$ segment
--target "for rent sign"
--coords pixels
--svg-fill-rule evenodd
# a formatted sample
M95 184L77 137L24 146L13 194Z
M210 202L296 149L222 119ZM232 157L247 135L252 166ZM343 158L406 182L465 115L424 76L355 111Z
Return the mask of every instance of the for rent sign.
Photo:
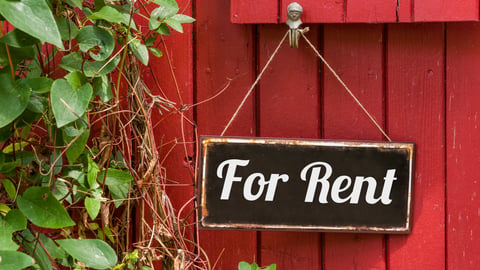
M200 141L201 155L199 177L199 197L200 201L199 214L201 228L290 230L350 231L405 233L410 231L411 203L414 145L410 143L365 142L252 138L202 137Z

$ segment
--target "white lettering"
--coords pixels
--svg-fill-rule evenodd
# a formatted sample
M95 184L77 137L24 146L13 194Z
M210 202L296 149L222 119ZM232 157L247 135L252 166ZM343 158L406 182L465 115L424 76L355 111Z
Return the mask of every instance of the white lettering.
M313 202L313 200L318 183L321 183L321 190L319 198L319 203L328 203L327 198L329 188L329 184L328 179L332 173L332 167L328 163L324 162L313 162L304 167L301 172L300 176L303 181L307 181L307 175L311 167L310 179L309 177L307 191L304 202ZM325 172L321 178L319 177L322 167L325 168Z
M220 199L223 200L227 200L229 199L232 186L233 182L241 182L242 177L235 177L235 173L237 165L238 166L246 166L248 165L250 161L248 160L232 159L231 159L223 161L218 167L217 170L217 177L220 178L225 178L225 179ZM225 165L226 167L227 165L227 171L225 175L225 177L223 177L223 173Z

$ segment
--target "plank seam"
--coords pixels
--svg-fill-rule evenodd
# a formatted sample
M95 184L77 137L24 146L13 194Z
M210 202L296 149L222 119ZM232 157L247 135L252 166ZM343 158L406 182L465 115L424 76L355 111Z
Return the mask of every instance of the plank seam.
M448 268L448 245L447 241L448 231L447 229L448 223L447 224L448 219L447 198L448 170L448 162L447 164L448 158L447 137L448 133L447 126L448 123L447 118L448 117L447 110L447 98L448 100L447 91L447 23L444 23L444 66L444 99L444 127L445 131L444 142L445 147L444 156L444 175L445 179L444 190L444 238L445 270L449 269Z

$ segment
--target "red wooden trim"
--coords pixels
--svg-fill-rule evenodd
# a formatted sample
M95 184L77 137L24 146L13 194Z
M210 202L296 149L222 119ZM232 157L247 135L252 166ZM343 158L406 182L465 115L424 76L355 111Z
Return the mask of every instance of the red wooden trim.
M319 138L320 134L319 100L318 61L316 57L303 41L300 41L300 49L290 49L286 41L260 82L258 96L259 124L259 136L271 137ZM284 232L261 232L261 243L260 256L262 265L277 264L277 269L320 269L320 233ZM259 26L259 68L263 67L285 33L286 29L273 25ZM316 36L318 29L314 26L308 34L318 47Z
M345 6L346 4L346 22L395 22L397 19L396 13L397 5L397 0L347 0Z
M196 37L196 102L201 102L217 94L225 85L229 78L239 77L233 80L230 86L225 92L214 99L196 107L196 119L198 126L198 134L203 135L219 135L240 103L253 81L255 75L254 62L253 26L247 25L237 25L230 23L228 12L221 12L228 10L229 1L196 1L197 30ZM202 230L200 234L200 245L208 253L212 268L218 259L215 269L237 269L240 260L252 262L257 260L257 248L256 232L248 231L210 231ZM225 135L248 136L254 136L255 130L253 97L250 97Z
M278 0L231 0L231 22L236 23L278 23ZM222 10L215 10L217 14L223 13ZM213 6L213 1L207 1ZM224 9L225 13L228 9ZM227 1L229 0L222 0Z
M415 0L398 0L397 9L397 13L398 21L401 22L409 22L413 21L413 1Z
M443 24L393 24L388 26L387 71L387 121L388 133L394 141L410 141L416 143L416 152L415 175L413 190L413 229L411 235L397 236L389 236L388 251L388 269L417 270L419 267L423 269L445 269L445 237L444 224L445 212L444 208L445 178L445 150L444 97L444 29Z
M478 87L480 80L478 73L480 66L480 23L448 23L447 28L447 145L447 246L448 269L461 269L470 270L477 269L480 264L480 258L477 252L480 248L480 243L477 236L480 232L480 223L478 197L480 193L480 173L478 168L480 157L478 144L480 140L480 94Z
M343 0L324 0L320 1L316 0L281 0L280 11L279 10L281 22L286 22L288 18L286 13L287 7L289 4L295 1L302 5L303 9L303 13L301 18L304 23L311 22L323 22L327 23L332 22L344 22L344 5Z
M415 0L414 5L414 20L417 21L478 21L479 17L479 0Z
M384 112L384 99L383 94L384 88L383 61L383 25L335 25L324 25L324 55L327 60L366 108L376 119L379 124L383 126ZM384 140L383 136L352 98L328 70L324 68L324 94L323 101L324 107L323 120L323 127L324 139ZM325 237L324 252L324 270L345 269L385 269L384 235L348 234L338 234L326 233Z

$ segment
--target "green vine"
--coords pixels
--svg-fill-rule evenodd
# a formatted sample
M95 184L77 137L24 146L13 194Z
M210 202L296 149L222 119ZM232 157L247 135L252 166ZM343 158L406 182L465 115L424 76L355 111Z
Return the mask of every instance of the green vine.
M194 22L193 18L180 13L176 0L0 0L0 199L0 270L26 269L152 269L156 260L166 269L180 269L178 265L196 265L201 268L193 240L184 240L188 224L179 225L161 184L163 180L150 120L151 108L162 110L174 109L174 104L161 96L154 95L143 83L140 68L149 63L151 57L162 57L162 51L156 47L162 35L170 35L170 29L183 32L182 24ZM142 233L134 237L133 222ZM131 212L134 207L138 210L136 216ZM147 217L143 215L150 212L154 213Z

